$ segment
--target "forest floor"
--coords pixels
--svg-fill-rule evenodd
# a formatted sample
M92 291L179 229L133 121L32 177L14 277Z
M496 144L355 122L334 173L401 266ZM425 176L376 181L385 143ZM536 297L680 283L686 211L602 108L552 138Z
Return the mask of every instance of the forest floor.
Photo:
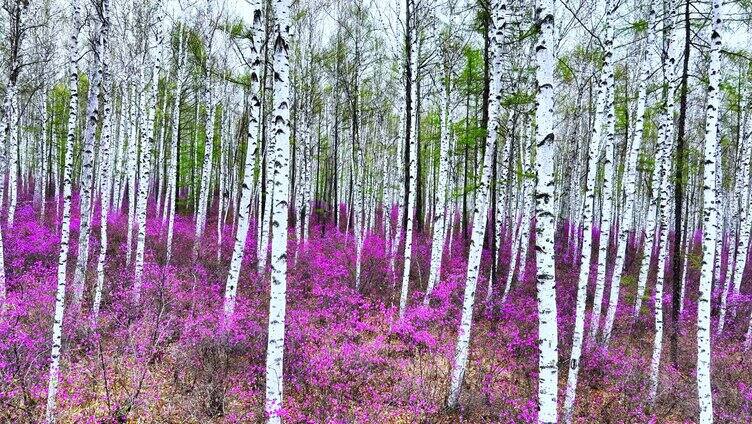
M365 242L361 293L354 291L354 244L351 236L314 223L309 241L299 247L290 232L284 370L286 423L527 423L536 420L537 366L537 323L533 248L527 259L525 277L515 284L506 303L499 302L510 258L508 245L501 250L499 281L490 302L485 302L491 252L484 251L471 340L471 355L458 410L444 409L465 278L466 254L461 236L444 255L442 278L428 306L421 305L430 259L430 238L421 234L415 238L409 309L403 321L396 318L399 286L392 277L382 234L369 234ZM99 323L91 325L91 283L96 280L96 262L90 261L84 302L78 312L67 301L59 397L60 422L231 423L263 421L268 282L257 274L254 230L249 233L234 321L222 323L222 298L234 236L229 222L224 228L220 261L217 257L216 218L210 219L197 262L192 260L194 226L189 216L177 215L172 263L164 265L166 227L152 210L148 220L144 294L139 305L131 303L133 263L127 264L127 215L111 214L104 297ZM653 409L648 406L649 365L653 342L653 299L647 299L636 323L630 317L636 293L636 262L633 252L627 259L629 274L624 277L614 335L609 347L586 346L578 386L576 421L584 423L692 423L698 415L695 382L697 265L690 268L686 307L680 321L675 365L671 354L670 283L663 301L667 319L658 396ZM59 240L54 203L47 204L48 217L41 221L29 202L19 204L15 226L4 233L5 261L9 293L0 324L0 422L38 422L44 414ZM749 316L749 298L733 299L738 313L730 314L726 334L713 340L712 375L715 417L719 423L752 423L752 355L741 350ZM557 271L560 394L563 399L573 327L577 269L560 244ZM74 204L68 276L72 277L78 238L78 211ZM92 252L99 252L99 224L92 231ZM652 292L655 263L647 291ZM592 303L593 279L587 302ZM742 292L751 281L748 274Z

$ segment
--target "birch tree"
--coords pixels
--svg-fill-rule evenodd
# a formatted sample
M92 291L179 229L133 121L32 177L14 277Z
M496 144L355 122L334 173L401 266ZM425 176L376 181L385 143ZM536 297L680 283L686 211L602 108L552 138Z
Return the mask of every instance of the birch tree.
M655 301L654 312L654 325L655 331L650 369L650 384L649 401L651 405L656 396L659 382L664 323L663 310L663 285L665 278L665 272L668 247L668 230L669 213L668 209L669 187L669 180L668 175L669 171L670 149L671 138L668 126L669 115L665 111L660 119L662 128L659 136L658 157L657 161L660 165L660 201L659 210L660 220L658 233L658 273L656 279L654 297Z
M68 42L68 87L70 91L70 97L68 109L68 120L63 169L63 208L62 212L60 245L57 272L57 287L55 295L55 306L53 318L52 340L45 421L49 424L56 422L56 401L59 381L60 359L60 353L62 342L62 329L65 304L66 280L70 232L70 221L73 150L75 140L78 112L78 71L77 58L79 53L78 48L79 18L80 12L78 0L71 0L71 29Z
M201 175L195 226L195 236L192 256L197 257L199 252L199 245L205 229L208 211L208 204L211 193L211 183L213 163L213 150L215 130L215 114L217 106L217 102L211 70L213 65L211 57L213 36L213 15L211 2L207 2L206 15L208 27L208 33L205 37L206 51L206 58L204 75L205 79L204 88L204 97L206 112L204 150Z
M137 163L138 159L137 154L138 149L137 130L137 108L135 105L140 103L135 101L135 94L131 95L133 91L129 80L128 84L128 124L129 128L128 137L127 167L126 180L128 188L128 208L126 252L126 265L129 265L132 257L133 233L136 214L136 191ZM138 79L138 85L140 88L143 78L142 71Z
M606 31L604 68L605 80L605 106L604 110L605 120L605 151L603 171L603 183L601 193L601 209L598 263L596 285L593 303L593 309L589 337L591 341L597 336L600 325L602 302L607 276L606 270L610 241L613 185L612 187L615 126L614 86L613 49L614 30L612 22L612 15L616 11L610 0L606 0Z
M248 108L249 112L247 142L241 198L238 210L238 224L235 237L235 241L225 288L224 310L225 318L233 315L238 281L241 266L249 227L250 211L256 154L260 124L261 100L260 96L261 88L260 72L261 62L260 50L261 46L262 22L262 3L257 0L251 4L252 31L251 50L251 83Z
M141 135L140 162L138 188L138 196L136 206L136 214L138 230L136 244L136 249L133 292L133 300L136 305L140 304L141 290L143 279L144 258L145 252L146 222L149 182L151 155L154 142L154 125L157 97L157 87L161 65L161 59L157 55L151 75L151 80L147 89L145 99L142 113L145 117ZM161 19L158 11L154 27L156 34L157 45L161 42Z
M598 158L601 148L605 107L607 96L608 75L611 68L612 55L611 48L612 39L607 34L603 69L599 80L595 116L591 140L588 146L587 163L587 177L585 185L585 192L584 205L581 220L583 228L580 252L581 257L575 307L575 321L564 405L564 419L565 423L571 423L573 417L580 360L583 345L587 288L590 278L592 249L593 215L595 196L595 188L598 165ZM607 4L607 33L612 34L610 19L610 0Z
M720 53L722 44L721 31L721 0L713 0L711 4L712 25L708 91L704 147L703 186L703 257L699 289L698 306L697 341L698 346L697 361L697 375L698 397L700 408L699 423L713 423L713 415L710 372L711 351L710 340L710 302L713 273L713 254L719 225L716 204L715 182L716 164L714 158L718 143L718 121L720 101L719 89L720 79Z
M268 422L273 424L281 423L280 410L283 404L283 365L287 272L287 254L289 170L290 102L289 70L290 66L288 57L290 33L290 0L275 0L273 5L276 21L273 34L274 48L274 97L275 107L273 117L273 135L275 139L274 194L274 203L272 221L271 260L271 282L267 352L266 361L266 394L265 409L268 416Z
M101 302L105 276L104 272L108 242L107 227L108 229L108 219L111 189L110 173L108 168L104 166L100 166L100 184L101 188L100 211L100 249L97 262L97 282L95 287L92 311L92 322L96 323L98 316ZM106 64L105 66L103 82L103 123L99 154L100 161L104 163L109 161L110 151L111 127L110 123L112 119L111 114L111 96L109 90L110 75Z
M178 51L176 67L176 81L175 98L172 109L172 114L170 152L170 159L168 177L168 191L166 201L168 226L166 240L166 263L170 262L171 257L174 232L174 225L176 213L177 181L177 176L178 142L181 114L180 104L182 99L183 82L186 73L185 54L185 49L186 37L183 36L183 29L179 26L178 33Z
M409 65L412 77L410 97L412 101L407 103L406 116L412 116L410 122L409 165L407 169L409 181L406 199L405 212L406 216L404 257L402 279L400 294L399 315L401 319L406 311L409 289L409 281L412 256L413 232L413 225L415 209L417 184L417 163L418 159L417 148L417 119L415 104L417 97L417 64L415 40L406 47L411 51L409 58ZM405 31L410 32L415 26L414 22L415 6L414 0L407 0L406 9Z
M658 271L655 284L654 298L655 302L654 311L654 324L655 332L651 357L649 402L652 406L657 394L660 376L660 366L663 343L663 329L664 325L663 308L663 287L665 279L665 272L669 246L668 247L669 220L670 212L668 203L670 196L669 177L671 152L673 144L674 132L673 118L675 106L675 102L673 94L675 75L674 33L672 23L667 30L668 34L668 63L665 64L664 81L668 89L665 99L665 110L660 118L657 161L660 165L660 200L658 212L660 219L658 226ZM675 5L670 9L675 12ZM654 190L658 190L658 186L654 186Z
M73 284L74 295L73 302L73 307L78 308L82 299L85 284L88 261L93 201L94 159L95 139L97 126L100 118L99 105L99 97L105 63L104 62L104 55L107 44L107 37L109 30L109 0L101 0L97 5L99 24L99 28L95 36L92 61L90 74L92 75L89 87L87 106L87 114L82 157L80 191L80 226L78 244L78 252Z
M425 296L424 303L427 303L434 286L440 280L442 259L444 246L446 223L446 196L448 181L449 166L450 122L450 102L451 90L448 52L449 46L442 48L444 56L443 65L443 82L440 89L441 97L440 147L439 158L438 183L436 190L436 205L433 219L430 269ZM451 25L446 30L451 33Z
M24 40L30 28L26 24L29 6L28 2L17 1L9 4L7 9L9 13L8 22L8 32L5 37L9 40L10 66L6 90L5 113L6 126L3 136L7 135L6 157L3 161L6 168L8 200L7 215L7 223L9 228L13 227L19 187L18 188L19 148L18 144L19 126L18 80L21 69L21 57L24 51ZM2 205L2 190L0 190L0 205Z
M500 46L503 40L503 35L507 17L507 4L502 0L495 0L490 3L489 10L492 21L489 29L492 66L489 71L491 80L490 87L492 93L489 97L489 127L487 133L482 175L477 191L473 221L472 233L468 256L467 272L460 324L452 369L447 407L451 409L457 406L469 355L469 347L474 305L481 255L486 227L488 210L489 187L491 175L491 170L499 126L499 118L501 94L501 71L502 59Z
M554 115L553 92L554 76L554 13L552 0L543 0L537 4L536 14L540 31L535 49L537 66L536 75L538 90L536 97L536 186L535 190L536 208L536 244L538 323L539 332L538 423L557 423L558 366L557 325L557 313L555 281L554 234L554 177L553 173L554 151L554 136L553 127Z
M636 198L637 162L643 140L648 79L650 75L650 56L649 51L654 41L654 33L651 27L655 19L655 10L651 4L647 22L647 36L640 64L640 74L636 110L636 119L632 142L628 154L628 161L626 165L626 180L624 184L624 216L619 225L619 234L617 242L617 251L614 269L614 278L611 284L607 314L603 329L604 344L609 344L615 318L621 283L621 275L625 259L629 233L634 230L634 214Z

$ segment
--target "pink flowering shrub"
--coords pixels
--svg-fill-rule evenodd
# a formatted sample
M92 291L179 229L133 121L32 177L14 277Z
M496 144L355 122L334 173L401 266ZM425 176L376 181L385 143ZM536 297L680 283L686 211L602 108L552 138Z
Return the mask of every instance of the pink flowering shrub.
M388 247L397 237L385 238L381 228L366 234L362 257L362 290L354 290L355 247L352 233L345 234L347 208L341 206L339 231L321 213L313 216L310 240L300 244L290 230L284 370L284 417L290 423L441 422L481 422L526 423L537 419L537 331L534 232L527 258L521 259L522 279L515 279L507 302L500 300L514 253L508 236L502 239L496 282L489 302L486 298L493 257L489 248L483 252L475 304L470 356L458 410L446 411L445 406L465 283L467 245L458 226L442 258L442 275L427 304L423 303L430 265L431 233L415 234L408 310L401 321L397 316L402 271L401 246L394 261ZM96 270L95 258L90 263L81 313L66 312L58 401L61 422L257 422L263 419L265 359L269 276L256 273L256 224L252 221L241 272L235 315L225 321L222 310L225 281L234 240L231 218L222 229L222 244L218 246L216 213L211 215L195 262L192 257L194 229L190 215L177 215L171 263L165 264L166 227L152 209L148 218L143 293L139 306L132 302L133 260L127 261L127 215L114 211L110 217L105 285L100 320L92 327L90 314ZM665 349L658 399L652 410L646 405L653 334L653 286L658 263L653 262L645 304L635 323L631 317L642 246L650 243L630 235L614 336L608 349L587 345L582 358L576 414L576 422L690 422L698 415L694 381L696 303L701 233L693 232L684 312L681 316L676 366ZM44 415L59 239L54 203L48 205L48 215L42 220L29 202L20 202L13 229L4 229L5 265L9 291L0 320L0 422L36 422ZM730 297L729 331L713 341L713 388L716 419L720 422L749 422L752 418L752 358L740 350L750 311L750 270L745 271L741 295ZM575 242L582 232L564 221L557 242L557 282L560 388L563 393L571 344L580 253ZM77 246L78 219L73 220L68 275L71 282ZM672 288L667 282L665 347L669 345ZM99 249L99 219L95 219L91 240L92 258ZM592 271L587 303L589 315L595 281ZM722 279L731 274L725 267L728 253L724 248ZM717 289L713 301L715 321L719 293ZM592 269L596 269L598 249L594 248ZM593 244L597 246L600 231L595 230Z

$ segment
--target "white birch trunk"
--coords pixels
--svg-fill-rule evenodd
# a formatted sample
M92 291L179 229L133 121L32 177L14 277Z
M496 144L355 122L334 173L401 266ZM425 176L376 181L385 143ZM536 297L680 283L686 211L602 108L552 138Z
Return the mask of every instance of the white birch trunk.
M512 248L508 275L501 302L505 303L511 291L515 277L518 282L522 280L525 270L527 259L527 254L530 236L531 222L531 215L533 211L533 180L527 175L532 174L533 169L529 159L529 152L526 141L527 136L523 136L521 142L521 148L522 168L524 172L520 196L521 197L520 204L521 213L520 219Z
M450 89L448 79L449 74L445 72L445 77L447 80L441 91L442 108L441 123L441 137L439 157L439 170L437 191L436 196L435 213L433 219L431 255L430 271L424 301L427 304L435 284L440 280L446 222L446 200L447 180L449 172L449 164L450 124L449 120L450 112Z
M711 356L710 311L711 292L713 273L713 261L711 260L719 227L718 214L716 207L715 174L717 164L714 158L718 143L718 124L720 101L720 53L722 44L721 33L721 0L713 0L711 4L712 23L708 94L706 112L706 122L704 146L703 189L703 257L698 302L697 341L698 345L697 362L697 376L698 398L700 410L698 423L713 423L710 369Z
M290 0L274 0L274 10L277 21L274 33L274 99L275 105L273 127L275 141L274 192L274 199L271 247L271 280L267 353L266 362L266 392L265 409L268 416L267 422L273 424L281 423L279 411L283 404L283 362L286 298L287 247L288 231L289 162L290 150L289 142L290 130L289 120L290 114L290 96L288 48L290 25Z
M146 219L148 202L149 180L151 157L154 140L154 123L159 75L161 68L161 63L159 55L152 70L151 80L145 105L148 111L142 109L142 113L146 115L146 121L141 136L141 152L139 175L137 207L136 213L138 228L136 244L136 250L133 293L134 304L138 305L140 301L144 262L146 229ZM161 36L158 31L157 38L157 44L161 43ZM157 20L157 25L161 25L161 21Z
M100 213L100 250L98 255L97 268L97 280L95 288L92 311L92 322L95 327L97 321L100 308L104 283L104 270L108 243L107 232L107 228L111 188L110 171L107 166L100 166L100 182L101 186ZM103 165L109 161L110 151L111 127L111 97L109 91L109 71L105 62L103 92L103 123L99 154L100 162Z
M128 208L127 233L126 266L129 266L132 257L133 233L135 219L136 199L136 184L137 158L137 150L138 146L137 131L138 126L136 112L138 106L134 105L136 99L131 97L130 91L131 87L129 86L128 104L129 114L128 124L130 128L128 139L128 156L127 160L128 164L127 178L128 192ZM139 88L143 79L143 74L139 78Z
M400 184L400 179L395 175L394 183L398 186L397 193L398 198L397 205L397 219L394 226L394 232L395 238L393 242L390 242L390 256L392 259L390 262L390 274L396 281L395 271L397 264L399 247L401 243L404 230L402 223L405 208L404 201L405 197L404 188L404 184ZM404 152L403 148L404 144L406 127L406 115L407 113L405 103L404 94L401 95L398 101L399 107L399 130L397 138L397 158L396 163L401 164L404 160ZM402 180L404 180L404 172L398 172L403 176ZM404 168L399 165L398 168Z
M499 112L501 96L501 73L502 67L501 46L506 19L506 2L493 0L490 9L492 23L489 28L491 56L490 76L489 115L482 175L477 189L473 220L472 232L468 256L467 274L459 329L451 375L449 394L447 401L447 407L451 409L456 408L458 403L460 392L467 366L474 304L482 250L488 217L488 200L490 192L489 187L494 150L499 126Z
M538 91L536 98L536 121L537 125L536 142L536 168L537 180L535 192L536 206L536 233L537 295L539 326L539 332L538 423L557 423L558 348L557 343L557 312L555 282L554 221L554 176L553 172L554 152L554 103L553 99L554 69L554 19L553 0L542 0L538 5L538 14L541 29L535 49L538 66L536 72Z
M614 86L614 71L612 59L614 31L612 23L612 2L608 0L606 4L606 34L604 67L603 72L605 76L605 106L604 110L605 118L605 155L603 171L603 181L601 203L599 250L596 284L588 339L593 342L599 331L604 290L606 285L608 257L611 228L613 183L612 179L613 169L614 137L615 127ZM583 265L589 266L589 262Z
M179 29L179 40L175 98L172 110L170 157L168 176L168 193L166 194L167 222L168 226L166 240L166 263L169 264L171 257L174 232L174 223L176 214L177 180L177 171L178 142L181 114L181 110L180 105L182 97L183 80L185 79L185 45L186 41L182 33L182 29Z
M633 313L633 319L637 319L640 313L645 293L650 266L653 257L656 253L656 240L658 205L658 196L660 180L660 173L659 169L660 165L659 155L657 151L657 155L653 171L651 184L652 190L647 210L647 221L646 219L643 253L638 276L638 280L637 291ZM658 140L662 139L663 135L659 132ZM661 127L659 131L665 131Z
M10 126L11 90L7 89L3 101L2 118L2 122L0 122L0 139L3 143L0 143L0 169L3 173L0 173L0 206L4 205L4 203L6 192L5 182L8 172L7 160L8 150L9 150L7 146L8 142L6 135Z
M603 122L608 95L607 90L609 75L610 63L612 59L611 45L612 39L607 35L606 39L607 47L604 58L604 64L599 83L596 101L595 121L593 126L591 140L588 147L587 166L587 174L584 203L581 221L583 228L580 256L581 256L575 309L575 323L573 331L573 342L570 359L563 414L565 423L571 423L573 417L577 383L584 336L585 317L587 286L589 282L592 256L592 236L594 216L595 188L598 165L598 160L602 143ZM607 24L610 28L611 14L608 12ZM612 36L611 28L606 31ZM611 7L608 1L607 8Z
M262 183L264 188L265 200L263 207L262 214L259 218L259 233L257 251L258 262L257 267L259 274L265 271L267 262L269 239L269 223L272 210L274 179L273 169L274 169L273 159L276 149L274 137L267 137L266 144L266 178Z
M301 213L301 218L300 225L303 226L301 234L302 240L305 241L308 239L310 230L311 208L311 194L312 190L311 185L312 183L311 178L313 159L313 155L308 153L311 148L311 135L310 131L306 131L305 135L303 152L304 150L303 178L302 184L303 196L303 203Z
M524 207L522 228L521 249L519 255L519 261L520 263L516 272L517 281L522 281L525 276L528 252L530 246L531 222L531 218L534 212L533 196L534 192L534 179L530 176L534 171L534 165L526 152L527 160L527 171L528 175L523 183L524 197ZM527 131L530 143L527 145L531 147L534 140L532 124L529 121Z
M9 228L13 228L18 191L19 153L18 145L19 121L18 88L15 81L10 80L8 85L6 94L10 101L10 108L8 112L7 128L9 135L8 171L8 196L7 223ZM28 3L18 2L17 4L19 20L17 24L19 27L19 31L25 29L25 22L27 18ZM10 65L11 69L19 69L18 57L21 53L16 52ZM22 51L23 45L22 40L18 40L19 45L15 47ZM2 197L0 194L0 207L2 204ZM22 154L27 149L21 148ZM23 160L21 164L23 167Z
M241 199L238 209L238 224L235 237L235 241L225 288L224 309L225 319L229 318L234 312L238 280L246 243L249 226L250 210L256 155L260 125L261 100L260 95L261 86L260 73L261 60L260 51L260 35L263 30L262 23L262 3L256 0L251 5L253 40L251 54L251 90L249 102L249 116L247 141Z
M668 244L669 222L669 192L670 152L672 142L671 133L668 126L673 114L665 113L661 119L664 127L663 136L659 141L659 153L661 181L660 186L660 218L658 242L658 272L655 285L655 294L654 321L655 331L650 369L650 382L649 401L652 406L657 393L659 383L663 333L663 285L665 278L666 261L669 248Z
M732 255L730 248L731 236L727 237L728 220L729 210L728 193L724 190L722 182L723 180L722 167L717 166L715 176L716 204L716 208L723 217L718 219L723 221L718 227L719 234L717 234L715 240L713 264L712 268L714 275L712 280L714 284L721 286L721 294L718 314L719 314L718 322L716 330L717 334L723 334L725 327L729 291L732 290L728 272L726 273L725 278L721 278L722 263L721 262L724 245L724 241L729 240L726 244L727 248L727 254ZM716 145L715 156L715 164L721 164L721 149L720 143Z
M16 85L12 83L8 86L8 95L10 99L10 104L8 122L9 143L8 148L9 152L8 157L8 197L7 220L8 228L12 228L14 223L15 210L17 205L18 177L18 128L19 124L18 107L18 90ZM26 12L20 12L23 18Z
M399 317L402 318L406 310L409 290L409 281L412 256L412 248L414 217L415 206L416 202L417 172L417 162L418 158L417 149L417 108L414 106L417 98L417 65L418 59L416 58L417 50L415 47L415 39L409 47L411 50L411 60L412 78L411 91L410 95L412 100L411 107L405 112L411 115L411 124L409 154L409 185L407 203L405 210L407 217L405 232L405 242L402 280L400 294L399 313ZM415 11L415 7L414 0L407 0L406 15L406 31L411 31L409 19Z
M65 148L63 178L63 204L60 247L57 272L57 287L55 297L55 304L52 333L52 343L45 420L47 424L56 423L56 398L59 380L60 356L62 341L62 328L65 305L66 271L68 256L70 229L71 190L71 172L73 157L73 149L77 125L78 101L78 70L77 66L78 42L79 3L75 0L71 0L71 18L72 28L69 39L68 83L70 92L68 128Z
M670 169L670 164L661 163L666 168L659 171L659 161L670 161L670 152L673 141L673 120L675 105L674 95L670 94L666 98L666 109L667 119L659 124L659 131L656 162L651 184L652 194L648 215L645 246L638 282L638 290L634 312L634 318L638 316L644 296L652 255L657 254L659 258L658 267L659 271L657 280L660 280L662 297L663 272L664 266L660 259L666 244L665 240L661 241L664 234L663 230L668 221L668 211L664 211L667 202L668 186L664 189L664 180L667 185L667 174ZM674 44L675 39L672 22L669 22L667 30L667 61L661 65L665 69L664 78L670 93L674 93L675 68L676 58ZM659 350L662 346L657 338L653 350ZM660 329L662 334L662 311L660 318L657 310L655 320L661 319ZM658 246L648 243L657 237ZM676 15L675 6L671 6L672 16ZM657 373L655 377L657 391ZM658 358L653 360L660 361L660 354ZM649 247L651 254L647 255ZM660 206L658 201L660 192ZM660 223L656 222L660 219Z
M205 137L203 161L201 179L198 200L198 212L197 214L193 252L194 257L197 257L200 244L205 228L208 210L208 203L212 193L211 186L211 181L213 162L212 156L213 150L214 129L215 113L216 107L214 103L214 94L211 86L212 84L210 76L206 83L207 85L205 93L207 116L205 128Z
M101 20L93 49L94 59L92 63L91 82L89 88L87 106L87 115L82 156L80 191L80 226L78 242L78 253L73 283L74 295L72 305L74 309L78 309L82 300L85 284L89 253L89 244L94 196L93 190L95 150L95 139L97 126L99 119L99 96L102 80L104 61L104 55L107 43L107 36L109 25L108 11L109 1L105 0L102 4L102 11Z
M624 208L624 216L619 227L619 236L617 240L617 251L614 272L614 277L610 289L608 309L603 329L603 337L604 345L608 345L612 331L619 299L621 280L621 275L624 265L629 234L634 228L634 206L636 202L637 162L642 143L643 136L647 91L647 85L650 74L650 61L649 50L652 46L654 37L651 26L655 19L655 11L651 5L647 25L647 39L642 56L640 68L640 79L637 102L636 120L632 143L629 152L626 167L626 180L624 184L625 197Z
M737 185L739 192L739 200L737 213L739 230L736 246L736 253L733 277L733 295L739 295L743 276L746 265L749 252L750 233L752 232L752 220L749 215L750 211L750 163L752 160L752 116L748 116L746 128L743 132L740 150L741 159L737 173Z

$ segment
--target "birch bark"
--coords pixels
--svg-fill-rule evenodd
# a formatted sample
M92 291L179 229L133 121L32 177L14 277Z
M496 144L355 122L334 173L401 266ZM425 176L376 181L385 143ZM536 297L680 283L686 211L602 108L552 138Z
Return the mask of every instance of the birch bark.
M502 59L500 46L503 40L503 34L507 17L507 3L502 0L494 0L490 3L491 19L490 32L491 64L489 71L491 80L490 84L488 129L487 133L482 175L477 190L473 218L472 234L469 248L466 281L459 329L451 375L449 395L447 401L447 407L451 409L456 408L459 400L460 392L467 366L474 304L480 264L481 254L488 217L488 200L490 192L489 188L492 164L499 127L499 115L501 95L501 71Z
M722 44L721 31L721 0L713 0L711 4L712 23L708 93L706 112L706 122L704 146L703 189L703 257L699 287L698 306L697 337L698 350L697 357L697 376L698 398L700 408L699 423L713 423L713 415L710 370L711 355L710 312L711 291L713 274L713 264L712 257L719 228L718 213L716 206L715 175L717 164L714 159L718 143L718 123L720 103L720 53Z
M225 288L224 309L225 318L230 317L234 311L238 280L244 252L249 227L250 209L256 156L257 152L258 136L260 128L260 115L261 107L260 92L261 86L260 73L261 59L260 52L262 28L262 4L259 0L255 0L251 5L252 23L251 66L251 90L249 102L249 117L246 154L245 159L241 198L238 210L238 225L235 237L235 241Z
M274 202L272 222L271 257L271 280L267 353L266 362L266 394L265 409L268 416L267 422L271 424L281 423L280 410L283 404L283 361L285 325L288 222L289 197L289 173L290 99L288 46L290 34L290 0L275 0L273 6L277 21L274 30L274 98L275 106L273 120L273 128L275 141L274 192Z
M553 206L554 196L554 128L553 74L554 66L554 19L553 0L541 0L538 4L537 14L540 24L540 32L535 49L537 65L536 74L538 89L536 97L536 174L537 178L535 191L536 207L536 247L539 350L538 405L539 410L538 423L557 423L558 348L557 343L557 312L555 282L555 258L554 247L555 219Z
M55 306L53 318L52 337L52 342L45 421L49 424L56 423L56 397L59 383L60 353L62 342L62 329L65 304L66 278L70 233L71 185L71 172L73 157L73 149L76 133L78 109L78 69L77 65L78 47L78 39L80 7L77 0L71 0L71 32L69 36L68 53L68 87L70 91L68 124L63 167L63 207L61 225L61 235L57 274L57 287L55 297Z

